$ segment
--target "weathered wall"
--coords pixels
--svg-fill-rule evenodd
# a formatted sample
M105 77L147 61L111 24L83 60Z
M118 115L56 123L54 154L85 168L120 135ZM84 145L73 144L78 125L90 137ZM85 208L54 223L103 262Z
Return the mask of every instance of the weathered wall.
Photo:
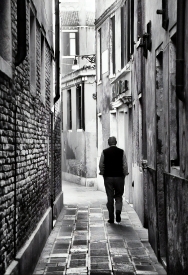
M14 63L17 50L17 2L11 0L10 19L12 26L11 34L12 36L12 65L11 63L12 77L6 75L0 70L0 107L1 111L0 124L0 179L1 183L0 192L0 239L1 243L0 262L0 273L3 274L8 266L16 256L19 251L25 244L49 209L50 205L51 183L51 173L52 169L51 164L52 157L51 150L51 122L50 118L52 102L51 101L51 83L52 79L51 64L52 56L51 47L53 47L52 40L48 37L45 43L45 105L41 100L41 34L40 25L37 23L36 36L36 92L33 96L30 89L30 62L29 51L30 47L29 42L30 5L26 0L26 40L27 54L25 60L16 68ZM54 173L56 179L54 199L61 193L60 170L60 158L59 141L60 133L59 128L60 122L57 118L56 123L56 132L55 137L57 146L55 149L58 161L57 168ZM47 231L40 233L40 240L37 244L36 248L39 252L44 244ZM47 220L48 225L43 228L51 228L52 222L51 214ZM46 28L46 34L51 28L52 22L46 18L49 24ZM31 273L34 264L37 259L34 257L30 267ZM51 1L50 5L49 9L51 9ZM20 270L19 274L23 274Z
M187 246L186 241L182 246L182 238L184 238L184 220L186 220L187 212L184 205L184 199L182 193L187 194L185 179L187 175L186 169L187 149L185 145L187 138L187 100L183 103L177 99L175 83L176 79L176 48L178 41L176 43L176 33L177 1L168 1L168 11L169 23L166 31L162 27L162 16L156 14L156 10L160 9L158 1L153 1L151 6L150 1L146 1L145 10L146 15L145 20L145 26L151 19L152 27L152 49L150 53L148 50L148 55L145 61L146 67L145 85L147 97L145 100L147 113L146 117L147 133L147 158L149 167L148 170L148 188L150 196L155 203L151 206L151 201L148 195L148 225L150 242L159 257L166 259L169 274L182 274L186 273L187 267L187 260L184 256L184 263L175 251L182 255L187 251ZM185 76L187 66L187 55L185 51ZM185 16L185 26L187 22L187 5L186 3ZM154 182L150 175L152 170L156 177ZM185 27L185 46L187 42L187 31ZM185 77L185 95L187 88L187 78ZM179 221L175 220L179 215L181 210L181 217ZM176 193L176 198L174 202L173 199ZM154 186L153 192L150 186ZM183 203L179 203L179 198ZM178 150L179 152L179 160L178 157Z
M165 174L166 190L165 188L166 210L166 214L168 227L167 228L167 232L168 244L167 242L168 250L167 256L168 268L168 273L173 275L178 274L186 274L188 271L188 248L187 243L188 239L187 234L187 216L188 208L187 204L188 188L188 182L184 179L169 175L170 174Z
M86 76L87 80L82 84L82 90L84 94L84 121L85 127L82 129L78 129L77 120L77 115L78 109L76 95L76 84L82 83L81 78L74 80L74 73L66 77L66 89L64 86L62 89L62 112L63 118L62 145L62 152L64 165L63 166L63 178L69 181L75 182L84 185L94 185L95 183L97 165L96 146L96 101L93 97L95 94L95 87L94 76ZM71 88L72 114L72 128L70 131L68 128L67 114L70 111L67 105L67 90ZM87 70L80 69L83 75L87 74ZM95 73L92 69L92 74L96 74ZM76 81L73 86L71 84ZM78 76L80 73L78 71Z
M112 0L104 0L101 4L101 1L99 0L94 1L96 2L96 18L99 18L112 4L116 1Z

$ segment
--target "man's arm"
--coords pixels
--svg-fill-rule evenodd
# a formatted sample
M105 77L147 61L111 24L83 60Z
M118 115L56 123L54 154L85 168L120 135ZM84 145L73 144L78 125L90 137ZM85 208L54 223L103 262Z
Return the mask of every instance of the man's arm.
M128 172L128 168L127 159L125 154L123 151L123 172L126 177L129 173Z
M102 151L100 159L99 166L100 173L98 174L103 175L104 175L104 155Z

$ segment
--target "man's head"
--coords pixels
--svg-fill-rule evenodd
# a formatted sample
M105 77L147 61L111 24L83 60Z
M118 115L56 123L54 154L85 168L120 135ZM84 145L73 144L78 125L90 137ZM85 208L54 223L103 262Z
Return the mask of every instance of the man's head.
M117 143L117 141L115 137L113 136L111 137L109 137L108 142L109 147L110 146L118 144Z

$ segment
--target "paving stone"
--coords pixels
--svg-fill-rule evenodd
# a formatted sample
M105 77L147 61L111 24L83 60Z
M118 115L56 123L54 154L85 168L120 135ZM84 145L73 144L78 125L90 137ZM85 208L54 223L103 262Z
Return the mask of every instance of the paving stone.
M130 262L130 258L129 258L128 254L124 255L113 255L112 257L112 261L114 264L129 263Z
M87 240L83 240L82 239L78 240L74 240L73 242L73 246L76 246L87 245Z
M117 241L111 240L109 242L111 248L125 248L126 246L127 245L123 242L121 241Z
M111 248L109 249L111 254L122 254L127 253L127 249L125 248Z
M51 253L56 254L64 253L68 253L68 250L70 249L53 249Z
M66 215L75 215L77 213L77 209L67 209L66 211Z
M68 224L66 223L65 222L64 220L62 225L61 223L60 230L61 231L68 231L72 230L73 226L73 223L69 224L68 222Z
M76 226L76 230L88 230L88 223L87 222L83 222L79 223L77 221Z
M101 235L91 235L90 239L92 240L90 241L96 241L105 240L106 238L105 234Z
M103 226L104 225L104 221L102 220L92 220L94 221L90 220L90 227L94 227L94 226L98 227L99 226Z
M86 267L82 268L83 267L79 267L77 268L70 268L66 270L66 273L69 274L78 274L87 273L87 268Z
M66 270L65 269L65 267L63 266L56 266L54 267L49 267L47 268L47 272L53 272L56 271L54 272L58 271L58 272Z
M101 257L103 256L97 257L98 256L94 257L90 257L90 260L91 264L102 263L108 263L109 261L109 257L107 256Z
M54 248L55 249L68 249L70 245L69 243L62 243L56 242Z
M156 271L154 267L151 265L136 265L135 268L136 266L136 270L147 271Z
M72 258L68 267L71 268L85 267L86 265L86 259L82 260L84 259L75 259L73 260Z
M102 204L97 201L96 203L90 203L90 198L88 197L84 204L78 202L78 206L74 204L66 205L60 214L53 230L49 237L45 247L42 253L37 266L33 275L41 274L42 275L86 275L145 275L167 275L163 268L159 263L148 241L146 234L147 230L143 228L141 223L133 208L125 202L122 213L122 220L121 224L110 224L107 222L108 218L108 212L106 208L106 195ZM82 194L84 194L83 198L87 197L87 188L80 186L76 186L76 190ZM75 193L77 198L79 193ZM93 191L91 194L93 199ZM71 192L71 197L74 195Z
M134 268L132 264L130 264L132 263L128 264L124 263L126 264L122 263L120 264L114 264L113 266L113 270L116 271L132 272L134 272Z
M146 250L143 248L138 248L136 249L130 249L130 251L131 255L135 256L142 255L147 255Z
M92 232L104 232L104 224L103 226L95 227L97 226L93 227L91 225L90 230Z
M86 246L80 246L82 247L78 246L73 246L70 250L71 254L75 252L81 252L79 253L83 252L81 253L86 252L88 251L88 247Z
M129 271L125 272L127 271L119 271L115 270L114 273L114 275L133 275L136 273Z
M136 271L136 275L158 275L158 273L157 272L147 271ZM178 274L177 273L177 275L178 275Z
M142 265L146 264L145 265L151 264L151 261L149 256L143 257L144 256L138 257L140 256L136 257L132 257L133 262L136 264L144 264Z
M47 263L47 267L53 267L57 266L57 263Z
M54 254L50 254L50 258L64 258L68 256L68 253L58 253ZM48 258L49 258L49 257L48 256Z
M71 237L72 235L72 231L70 232L66 232L61 231L59 232L59 236L61 236L66 237L64 236Z
M112 272L109 270L98 270L100 271L96 270L91 270L89 274L92 275L112 275Z
M100 263L95 263L90 265L90 270L111 270L110 265L109 267L109 262L107 263L102 263L98 262Z
M108 254L107 250L102 249L100 250L92 250L94 249L90 250L90 256L108 256Z
M90 249L94 250L107 249L107 245L106 241L103 242L99 241L97 242L91 242L90 245Z
M141 242L139 241L127 241L127 246L130 248L143 248L143 246Z
M60 263L66 262L67 258L68 257L63 257L65 258L51 258L49 259L50 263L53 263L58 262L56 263L62 262Z
M86 259L86 255L88 255L86 253L74 252L71 254L71 260L78 259Z
M90 208L90 213L101 213L101 208Z

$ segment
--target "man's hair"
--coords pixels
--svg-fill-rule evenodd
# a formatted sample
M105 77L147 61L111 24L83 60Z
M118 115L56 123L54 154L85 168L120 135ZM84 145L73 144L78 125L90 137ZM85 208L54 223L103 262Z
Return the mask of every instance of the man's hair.
M109 137L108 142L109 146L112 145L116 145L117 143L116 137L112 136L113 137Z

